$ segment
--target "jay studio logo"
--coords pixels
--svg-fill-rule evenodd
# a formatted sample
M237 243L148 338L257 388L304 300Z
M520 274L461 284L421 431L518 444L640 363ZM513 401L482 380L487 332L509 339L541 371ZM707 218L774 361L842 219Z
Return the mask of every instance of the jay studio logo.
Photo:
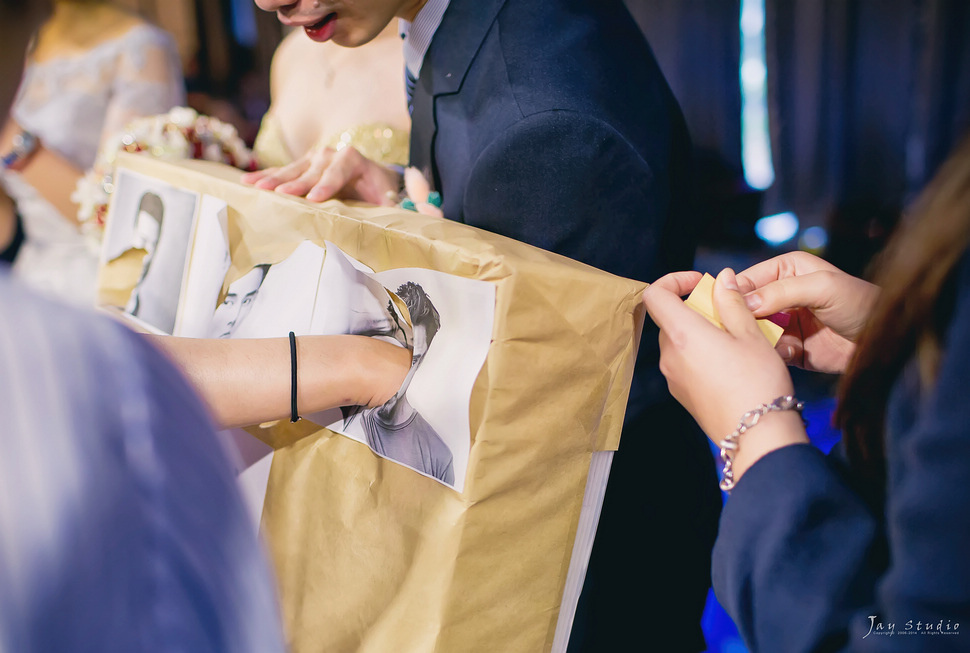
M926 621L910 619L904 622L885 622L877 615L869 615L868 632L862 637L865 639L871 636L935 636L960 635L960 623L947 619L940 619L936 621Z

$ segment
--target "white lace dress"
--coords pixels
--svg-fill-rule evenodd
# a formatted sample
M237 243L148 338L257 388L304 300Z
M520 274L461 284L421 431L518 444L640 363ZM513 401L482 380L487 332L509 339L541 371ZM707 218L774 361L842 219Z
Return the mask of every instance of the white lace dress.
M101 43L81 55L28 64L12 113L17 124L38 136L46 148L56 152L83 171L93 166L102 139L119 131L134 118L162 113L184 102L184 86L175 44L166 32L146 24L139 24L118 37ZM14 272L34 287L75 303L92 305L95 297L98 255L96 246L80 234L71 216L63 216L19 175L8 171L3 173L2 180L23 219L26 239L14 264Z

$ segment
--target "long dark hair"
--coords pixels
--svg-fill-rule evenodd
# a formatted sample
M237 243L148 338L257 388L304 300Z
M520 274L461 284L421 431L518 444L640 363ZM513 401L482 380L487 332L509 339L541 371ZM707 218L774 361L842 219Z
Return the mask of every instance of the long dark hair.
M860 336L855 354L842 380L835 420L842 429L850 464L860 472L870 501L880 501L885 490L886 465L884 435L886 409L891 389L909 361L916 358L923 388L932 387L937 374L944 331L950 320L954 299L954 279L957 265L970 243L970 136L965 138L922 194L876 264L875 280L883 289L867 328Z

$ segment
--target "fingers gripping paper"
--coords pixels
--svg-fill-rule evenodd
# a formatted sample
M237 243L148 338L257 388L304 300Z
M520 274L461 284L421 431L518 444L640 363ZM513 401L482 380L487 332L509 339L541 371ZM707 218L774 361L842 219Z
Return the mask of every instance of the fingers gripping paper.
M337 202L317 204L241 185L238 171L198 161L175 164L123 156L123 168L201 197L198 205L221 201L229 258L219 287L218 292L184 292L210 316L232 296L253 292L252 271L263 265L261 297L276 268L294 269L293 260L310 261L315 291L303 324L312 331L326 287L321 281L327 264L356 265L408 305L410 334L390 333L401 342L431 342L405 395L452 452L451 471L401 462L337 416L249 429L275 449L261 522L277 572L285 625L294 652L551 651L577 534L593 454L617 449L643 315L640 294L646 284L616 277L526 245L460 224L396 209L350 206ZM138 261L127 254L104 261L101 287L102 301L125 307L138 276ZM420 285L436 308L438 327L431 339L417 335L421 328L403 287L409 282ZM476 354L452 333L472 333L487 319L481 358L474 365L463 406L449 387L461 385L461 365ZM191 289L199 258L192 250L185 287ZM193 323L192 311L180 305L176 326ZM260 325L258 298L245 322Z
M718 318L716 309L714 305L713 298L715 278L706 272L685 301L687 305L702 315L713 324L723 329L723 326ZM756 320L758 327L772 346L776 345L784 331L784 328L768 319L764 318Z

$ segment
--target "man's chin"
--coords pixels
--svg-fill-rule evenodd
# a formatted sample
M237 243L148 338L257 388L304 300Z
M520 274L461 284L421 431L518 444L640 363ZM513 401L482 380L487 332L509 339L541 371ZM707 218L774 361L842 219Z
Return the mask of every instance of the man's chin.
M358 47L368 42L370 40L362 40L344 36L336 36L331 39L332 43L341 47L350 48Z
M331 42L342 47L352 48L361 46L373 40L383 30L378 30L373 33L364 28L358 28L344 29L350 25L344 24L339 25L330 39Z

